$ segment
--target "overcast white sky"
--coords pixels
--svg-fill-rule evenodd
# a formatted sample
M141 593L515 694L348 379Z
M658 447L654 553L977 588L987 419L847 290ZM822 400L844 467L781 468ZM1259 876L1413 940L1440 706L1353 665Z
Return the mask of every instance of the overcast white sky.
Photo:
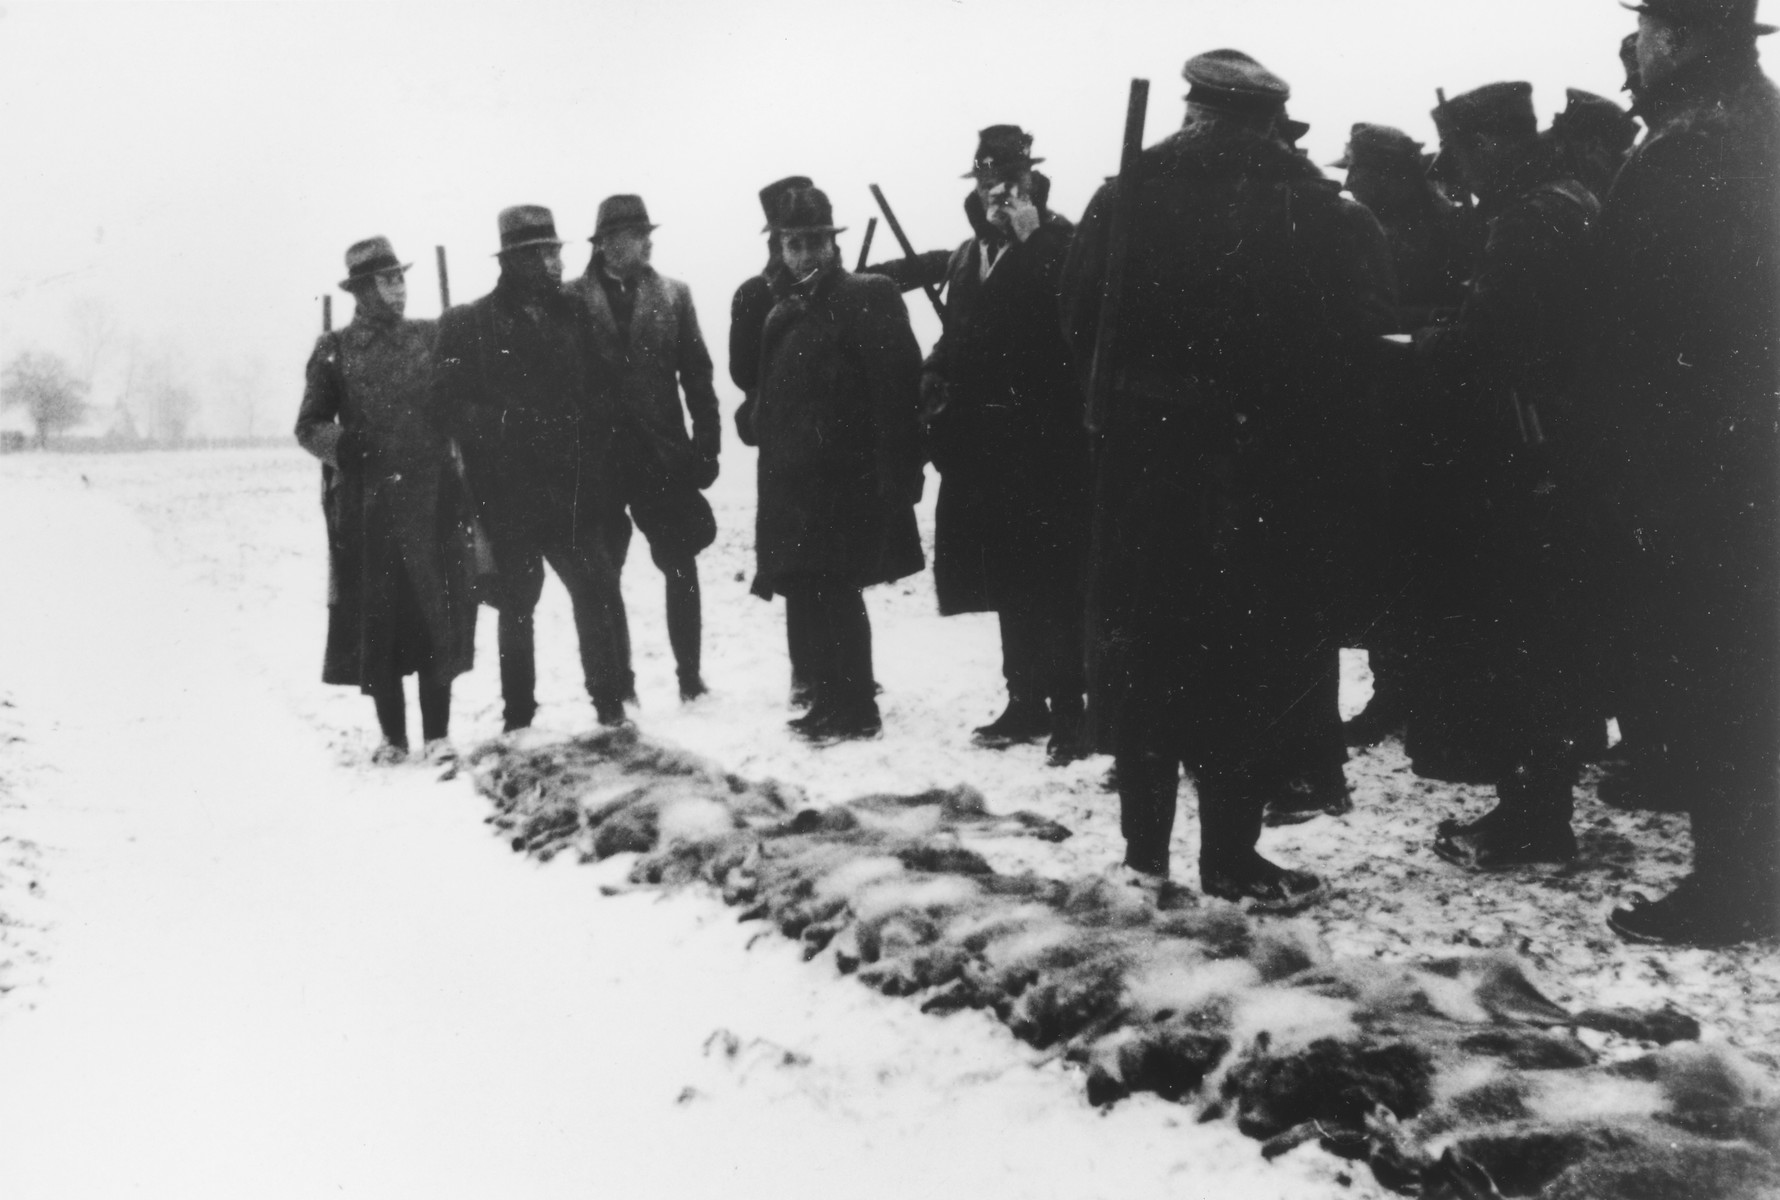
M1306 144L1320 163L1335 158L1354 120L1394 123L1429 141L1435 87L1454 93L1497 79L1530 79L1542 116L1562 108L1566 85L1619 96L1618 41L1636 22L1615 0L617 0L567 6L349 3L12 4L0 10L0 360L27 346L69 347L69 307L82 296L102 296L141 338L181 345L196 386L215 394L217 366L258 356L268 364L261 432L293 415L322 297L342 275L346 245L383 232L418 266L410 278L411 316L438 311L431 247L448 246L454 299L462 303L493 286L496 211L522 201L554 208L570 275L581 272L598 200L616 191L642 192L657 223L655 265L692 284L723 385L728 296L764 259L756 188L788 172L809 173L834 199L849 260L873 208L866 184L881 183L920 249L954 244L967 233L959 206L978 127L1002 121L1025 125L1056 184L1052 205L1073 218L1116 163L1128 80L1152 80L1147 141L1179 124L1182 61L1220 45L1245 49L1294 85L1293 114L1313 124ZM213 432L233 433L219 396L209 395ZM919 332L932 336L932 317L916 309Z

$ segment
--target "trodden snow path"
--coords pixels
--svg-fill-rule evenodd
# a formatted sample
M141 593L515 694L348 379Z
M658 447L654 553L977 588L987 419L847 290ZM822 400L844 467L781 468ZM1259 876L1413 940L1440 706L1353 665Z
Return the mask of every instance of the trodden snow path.
M1372 1194L1364 1175L1347 1188L1335 1162L1305 1150L1269 1166L1231 1127L1194 1125L1185 1110L1142 1098L1105 1117L1086 1106L1078 1077L972 1013L937 1021L800 961L794 946L740 925L712 899L599 894L612 868L542 867L505 852L481 822L486 808L463 780L441 783L419 768L372 774L335 765L307 723L247 666L212 598L176 582L129 511L92 490L0 476L0 673L25 766L2 833L40 846L38 978L0 997L0 1195L14 1200L133 1196L258 1197L846 1196L1265 1197Z

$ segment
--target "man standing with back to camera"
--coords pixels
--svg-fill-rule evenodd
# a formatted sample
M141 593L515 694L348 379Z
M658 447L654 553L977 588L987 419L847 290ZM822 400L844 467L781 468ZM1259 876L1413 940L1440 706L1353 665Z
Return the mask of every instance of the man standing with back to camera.
M614 195L601 202L593 237L594 251L584 276L574 285L591 314L596 348L616 378L616 427L608 472L612 504L608 519L608 546L616 569L622 570L634 523L648 541L652 557L665 580L667 625L682 701L692 701L707 692L701 672L701 600L696 556L716 538L716 521L702 491L717 479L721 432L718 401L712 385L713 366L700 331L689 287L659 274L651 266L653 225L640 195ZM627 624L621 627L626 647L629 643ZM688 436L683 408L693 427Z
M1115 755L1127 865L1142 882L1166 878L1181 767L1192 773L1200 802L1200 885L1207 894L1278 912L1302 908L1321 892L1317 876L1271 863L1256 851L1265 804L1290 788L1289 714L1312 693L1339 646L1344 497L1339 448L1363 421L1369 393L1353 383L1358 358L1381 329L1357 229L1334 184L1275 135L1290 93L1286 83L1241 51L1218 50L1188 60L1187 120L1181 130L1140 155L1120 328L1116 332L1110 397L1097 454L1088 575L1089 712ZM1088 367L1109 251L1107 227L1125 180L1103 186L1082 219L1063 276L1063 315L1080 370Z
M585 303L562 289L560 244L549 208L523 204L498 214L500 278L491 294L443 314L433 385L436 406L452 423L499 572L499 649L505 730L528 728L537 710L533 615L543 587L543 563L548 560L570 596L579 643L584 682L601 725L625 723L624 700L632 689L622 631L622 595L602 534L601 519L607 511L605 468L613 428L612 382L596 352Z

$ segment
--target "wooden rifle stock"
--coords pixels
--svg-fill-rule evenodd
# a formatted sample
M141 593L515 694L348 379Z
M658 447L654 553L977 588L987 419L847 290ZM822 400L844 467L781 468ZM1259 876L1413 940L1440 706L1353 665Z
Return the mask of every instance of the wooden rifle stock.
M435 250L441 309L441 314L450 308L450 290L446 251L444 245L436 245Z
M886 221L904 254L910 260L916 259L916 252L906 236L879 186L874 183L870 185L870 190ZM936 288L930 283L923 283L923 289L943 324L945 316L945 310Z
M1107 261L1102 279L1101 296L1090 370L1085 424L1091 433L1098 434L1104 429L1114 377L1113 348L1117 338L1138 188L1138 175L1147 107L1149 80L1133 79L1130 86L1115 204L1109 216Z
M867 267L870 252L879 218L873 217L868 219L868 224L864 233L856 265L855 272L863 272Z

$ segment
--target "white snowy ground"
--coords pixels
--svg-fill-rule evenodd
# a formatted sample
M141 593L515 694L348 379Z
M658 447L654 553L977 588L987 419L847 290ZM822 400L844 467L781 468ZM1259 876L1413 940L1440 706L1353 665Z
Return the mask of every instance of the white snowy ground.
M795 1196L907 1195L962 1188L990 1197L1370 1195L1373 1185L1308 1146L1269 1166L1226 1125L1195 1126L1185 1111L1146 1097L1101 1115L1085 1106L1079 1075L1033 1055L979 1014L934 1019L858 987L771 936L758 941L711 898L599 895L625 864L538 867L505 851L479 823L486 810L462 779L440 784L419 767L373 772L370 701L319 683L325 562L314 462L295 449L102 457L12 456L0 460L0 990L0 1167L0 1196L222 1195L553 1196L635 1187L666 1197L727 1188ZM750 598L753 456L733 447L714 491L720 541L704 555L707 699L680 707L662 623L660 581L639 538L626 574L645 734L703 753L742 775L796 782L816 801L971 782L999 809L1030 808L1064 822L1077 836L998 865L1073 877L1118 859L1116 800L1099 789L1103 758L1052 772L1035 746L997 754L971 748L968 729L995 714L1002 694L993 617L937 618L928 574L869 593L887 731L881 740L813 752L786 733L782 608ZM1506 945L1531 958L1553 998L1575 1005L1675 1003L1759 1059L1780 1040L1780 958L1772 945L1725 952L1631 949L1605 931L1600 916L1628 888L1663 890L1686 867L1686 819L1580 806L1585 859L1573 869L1478 880L1440 863L1426 851L1437 819L1488 802L1480 791L1418 782L1391 745L1350 762L1357 812L1265 835L1264 850L1325 872L1335 894L1306 919L1337 953L1409 958ZM588 729L566 599L552 581L539 616L540 734ZM458 683L453 736L463 746L499 731L492 614L484 614L478 670ZM1197 834L1189 799L1177 828L1175 863L1189 883ZM1346 699L1364 697L1363 666Z
M293 451L0 459L0 1197L29 1198L741 1196L1276 1197L1374 1194L1373 1184L1310 1148L1270 1165L1227 1124L1195 1125L1188 1111L1145 1096L1104 1115L1087 1106L1078 1073L1037 1056L980 1013L935 1019L798 959L798 950L701 896L600 895L622 867L539 866L491 838L467 780L440 783L425 769L370 770L369 701L315 682L322 632L322 548L313 463ZM989 714L995 664L991 626L926 620L925 582L876 607L891 730L883 741L817 759L785 737L779 617L734 579L748 534L732 520L706 574L712 700L683 714L674 700L653 570L641 554L630 576L647 732L696 747L746 772L805 778L819 794L954 778L963 725ZM564 599L552 585L540 639L545 726L586 729ZM498 729L490 619L483 622L483 664L461 689L456 734L466 744ZM1106 816L1088 767L1058 784ZM722 508L730 519L748 490L732 467ZM1083 834L1092 858L1106 847L1103 829Z

